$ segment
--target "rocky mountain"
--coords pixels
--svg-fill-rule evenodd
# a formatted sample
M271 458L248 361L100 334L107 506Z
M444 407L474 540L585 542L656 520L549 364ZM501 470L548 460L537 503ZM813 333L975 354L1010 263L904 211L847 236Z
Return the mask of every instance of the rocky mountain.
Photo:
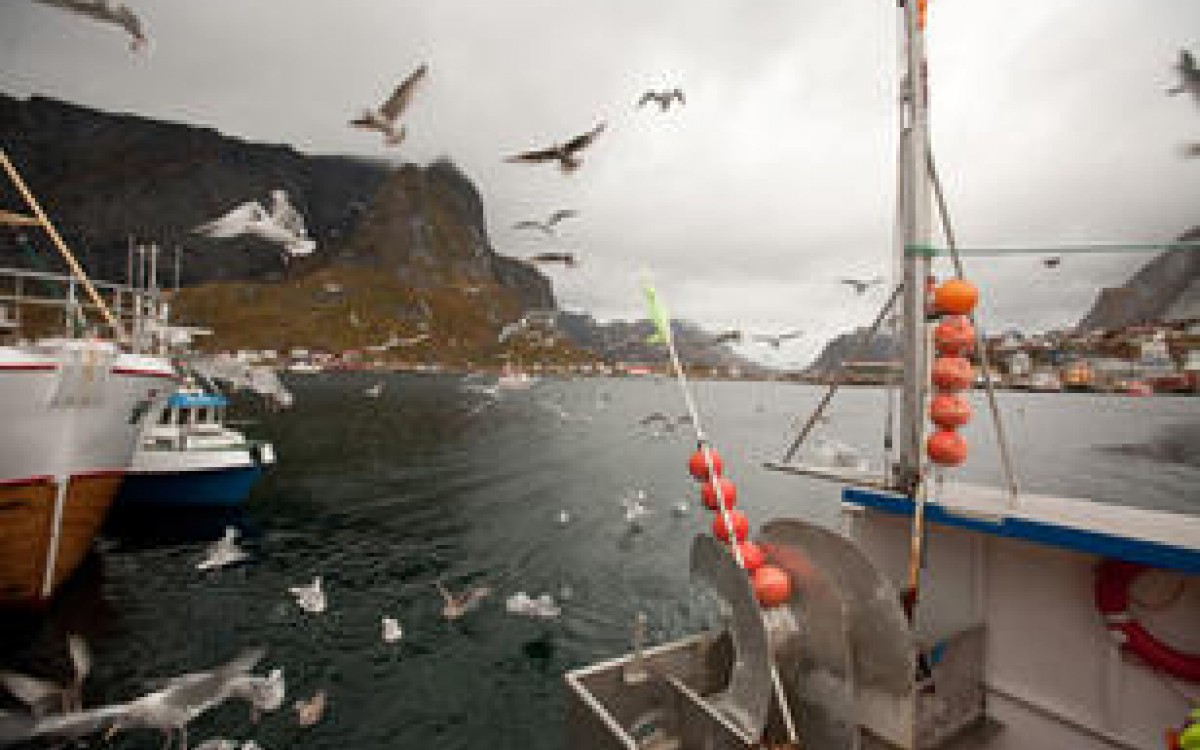
M865 351L859 351L867 337L868 327L862 327L833 338L825 347L815 361L809 366L808 371L812 376L828 376L837 372L841 362L848 360L861 361L881 361L899 358L902 353L898 342L894 341L886 332L879 332L866 346Z
M220 134L216 130L94 110L37 96L22 100L0 95L0 142L88 270L97 279L124 280L129 240L153 241L166 249L165 267L170 268L174 247L182 247L181 282L184 286L230 281L281 281L343 264L386 269L405 289L424 289L449 282L484 283L515 294L524 309L554 306L549 281L534 267L498 255L488 242L482 200L472 182L447 159L426 167L408 164L396 169L385 163L347 157L305 155L288 146L252 143ZM319 245L315 255L287 265L273 246L252 238L208 239L190 230L248 200L268 204L271 189L285 189ZM59 271L62 263L47 242L31 233L0 232L0 264ZM7 184L0 193L0 207L24 207Z
M1122 286L1102 290L1092 308L1078 324L1078 330L1112 329L1154 321L1200 317L1200 250L1183 248L1164 252L1145 264ZM1182 242L1200 242L1200 227L1195 227L1177 238Z
M655 330L650 320L645 319L599 323L590 314L563 312L557 316L557 327L574 346L594 352L606 361L634 363L659 364L668 359L663 345L649 342ZM672 334L681 359L687 367L738 367L744 374L762 371L762 366L739 355L725 344L712 344L714 335L689 321L672 320Z

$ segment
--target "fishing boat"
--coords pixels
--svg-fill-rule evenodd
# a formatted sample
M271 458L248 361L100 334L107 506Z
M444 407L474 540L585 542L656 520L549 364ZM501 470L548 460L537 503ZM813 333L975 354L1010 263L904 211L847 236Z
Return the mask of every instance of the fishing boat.
M635 622L633 652L565 674L567 746L573 748L804 748L808 750L979 748L986 750L1160 748L1188 721L1200 683L1200 600L1194 586L1200 574L1200 517L1026 492L1019 488L998 409L993 416L1005 486L984 488L956 481L949 465L963 461L961 436L944 426L925 438L935 388L969 388L972 368L932 361L926 287L933 258L956 248L931 153L927 126L923 26L924 3L900 3L904 33L896 251L903 271L870 334L899 306L905 365L887 466L877 474L798 462L794 457L840 385L837 379L782 459L766 466L775 471L836 482L842 489L838 529L797 518L778 518L762 524L756 546L779 576L768 589L746 575L751 564L741 548L700 533L691 545L691 577L719 600L724 623L710 631L651 647ZM697 425L701 476L721 473L706 437ZM947 248L933 246L932 199L936 194ZM718 488L714 528L735 529ZM961 424L962 411L933 409L944 424ZM976 339L975 354L987 372L987 354ZM989 408L996 408L995 392L986 378Z
M76 570L90 549L128 467L144 417L175 388L175 372L167 360L131 346L124 322L113 311L113 299L137 321L150 305L125 287L92 282L80 267L2 149L0 165L24 199L31 214L0 211L0 226L44 230L73 272L65 275L10 269L0 271L5 340L0 351L0 607L37 607L46 604L61 584ZM63 335L43 335L34 330L38 311L60 311L67 330ZM87 293L87 303L76 299L76 292Z
M206 391L190 380L176 390L146 422L117 500L120 505L200 506L234 507L243 503L265 468L275 462L273 446L270 442L249 440L240 432L224 425L229 400L219 393Z

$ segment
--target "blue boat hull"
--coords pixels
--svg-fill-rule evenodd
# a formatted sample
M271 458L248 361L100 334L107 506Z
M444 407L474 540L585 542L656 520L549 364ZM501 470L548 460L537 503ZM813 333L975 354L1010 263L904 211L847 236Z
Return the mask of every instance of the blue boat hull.
M195 507L206 506L232 507L240 505L245 501L254 483L262 473L262 466L256 465L210 470L202 470L153 474L127 474L116 501L117 505L142 504Z

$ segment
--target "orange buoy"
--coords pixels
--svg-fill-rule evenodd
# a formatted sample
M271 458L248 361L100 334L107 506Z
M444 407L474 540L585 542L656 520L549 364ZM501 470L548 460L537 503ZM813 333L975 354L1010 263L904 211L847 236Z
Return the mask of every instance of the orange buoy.
M734 535L738 541L743 541L748 537L749 524L746 515L738 510L729 510L728 514L733 525ZM724 524L724 514L718 513L715 517L712 524L712 531L715 536L722 541L728 543L730 539L729 531Z
M974 371L970 362L963 357L944 356L936 359L932 368L931 377L933 383L940 391L951 392L959 391L971 387L974 381Z
M937 313L955 315L967 315L971 313L978 301L978 291L974 285L964 280L955 278L944 282L937 287L934 292L934 306Z
M774 565L762 565L753 574L753 587L756 597L761 605L768 608L780 605L788 601L791 595L791 581L787 573Z
M948 316L938 324L934 331L934 338L935 346L939 354L950 356L959 356L971 351L975 342L975 331L968 318L962 315Z
M765 554L760 546L752 542L747 541L745 542L740 542L737 546L743 562L743 566L748 572L752 573L761 567L765 562Z
M726 508L732 508L736 504L737 496L737 489L733 482L724 476L718 476L715 482L711 480L702 485L701 495L705 506L711 510L718 510L716 486L719 482L721 494Z
M927 450L930 460L940 465L947 466L958 466L966 460L967 454L967 443L961 435L953 430L939 429L931 434L927 440Z
M707 462L705 460L703 449L698 449L690 456L688 464L689 472L698 481L706 481L709 477ZM710 448L709 452L711 456L714 471L717 475L721 475L723 471L723 462L718 453Z
M960 396L950 393L939 393L930 400L929 415L932 421L940 427L947 429L953 429L964 425L971 420L972 410L969 404Z

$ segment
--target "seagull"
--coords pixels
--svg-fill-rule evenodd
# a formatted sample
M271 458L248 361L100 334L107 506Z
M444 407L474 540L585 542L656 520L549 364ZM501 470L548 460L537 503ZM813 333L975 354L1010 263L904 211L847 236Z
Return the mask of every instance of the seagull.
M683 92L679 87L671 90L653 91L646 91L641 97L638 102L638 108L642 107L649 102L655 102L660 106L660 111L665 112L669 109L675 99L682 105L686 104Z
M223 537L210 546L206 558L196 565L197 570L206 570L224 567L246 560L250 556L238 546L239 531L234 526L226 526Z
M690 506L688 502L684 500L676 501L672 506L672 513L677 516L681 517L687 515L690 510Z
M565 526L570 523L571 519L571 515L568 511L564 509L559 511L556 517L557 524L561 526Z
M385 643L392 643L401 639L403 632L398 620L384 616L382 619L382 637Z
M1047 268L1057 268L1061 263L1062 258L1057 256L1053 257L1047 258L1042 261L1043 265Z
M395 146L402 142L405 136L404 126L396 127L396 121L411 99L417 85L427 72L427 65L422 64L396 88L389 99L377 110L367 110L358 118L349 122L351 126L367 130L377 130L383 134L385 146Z
M1167 95L1177 95L1183 93L1191 94L1196 101L1200 104L1200 67L1197 67L1194 57L1188 50L1181 50L1179 62L1176 67L1180 75L1180 84L1167 90Z
M316 724L323 716L326 706L326 694L323 690L317 692L307 701L295 701L294 708L297 715L297 722L300 726L307 727Z
M883 282L882 277L875 277L868 280L853 279L845 278L840 280L841 283L851 286L858 295L864 294L869 288Z
M474 587L461 594L454 594L449 591L439 581L434 584L444 599L444 606L442 612L443 617L450 620L458 619L476 607L480 601L492 593L491 588L484 586Z
M327 606L326 596L322 588L322 577L316 576L311 585L305 586L289 587L289 591L296 599L298 606L306 612L319 614L325 611Z
M543 594L534 599L523 591L519 591L506 600L506 608L508 612L537 618L550 619L558 617L561 613L561 609L549 594Z
M57 713L67 713L82 710L82 685L91 667L90 652L82 636L71 634L68 638L68 649L72 665L72 678L68 683L61 685L50 681L12 672L0 672L0 683L15 697L27 706L35 718Z
M257 722L261 712L271 712L276 710L282 705L286 692L286 685L282 668L274 668L265 676L248 674L235 677L230 683L230 697L243 699L249 703L251 711L250 717L252 722Z
M704 343L705 346L715 346L730 343L737 343L743 341L743 333L739 330L730 330L718 334Z
M548 252L536 254L527 258L528 262L539 264L544 263L562 263L567 267L572 268L578 265L578 261L574 254L562 252Z
M769 334L755 335L752 339L758 342L766 343L775 349L779 349L780 345L785 341L797 338L803 335L802 331L797 330L773 335Z
M195 227L192 231L209 237L224 239L246 234L259 238L282 247L285 264L293 256L304 256L312 254L316 247L316 242L307 236L303 220L297 211L292 207L285 191L276 189L272 194L272 211L268 212L258 201L248 201L236 207L221 217Z
M606 123L602 122L591 130L573 138L562 144L557 144L545 149L524 152L507 158L506 161L517 163L535 163L547 161L557 161L562 172L571 172L578 168L581 163L577 155L579 151L590 145L598 135L606 129Z
M382 381L375 384L364 391L364 395L371 398L378 398L382 393L384 385Z
M634 529L641 529L641 518L650 513L644 502L646 495L644 491L639 489L631 496L625 497L620 500L625 509L625 521Z
M137 52L147 48L148 41L141 21L127 5L106 0L34 0L43 4L59 8L106 23L110 23L120 27L131 35L130 51Z
M205 712L232 697L244 698L231 692L238 679L245 676L261 659L265 652L261 649L254 649L244 653L232 661L210 671L187 674L170 680L164 688L124 703L43 718L32 724L25 733L29 737L54 737L75 738L106 729L110 732L140 728L158 729L166 736L166 747L170 746L176 732L180 739L180 750L187 749L187 724Z
M541 231L548 236L553 236L555 233L554 227L563 220L577 216L579 212L569 209L561 209L552 213L548 219L544 222L540 222L535 220L527 220L519 222L513 225L513 229L536 229Z
M656 411L641 418L638 422L639 426L652 427L665 431L673 431L675 426L674 421L664 413Z

